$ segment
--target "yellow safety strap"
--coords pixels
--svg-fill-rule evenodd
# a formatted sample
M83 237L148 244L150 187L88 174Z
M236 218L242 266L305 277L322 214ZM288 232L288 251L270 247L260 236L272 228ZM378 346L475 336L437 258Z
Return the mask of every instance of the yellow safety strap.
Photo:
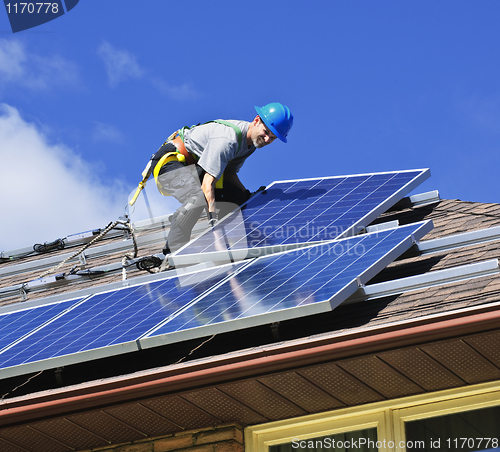
M153 171L153 175L158 189L162 195L167 196L171 196L161 185L158 180L159 173L162 167L169 162L174 161L178 161L185 164L185 156L177 151L173 151L165 154L158 162L155 167Z
M222 189L223 187L223 173L217 182L216 183L216 187L214 188L218 189Z
M136 201L142 190L143 189L144 189L146 184L145 181L141 181L139 184L137 189L134 195L130 201L129 200L129 205L132 206L134 205Z
M166 154L159 160L153 171L153 175L159 191L165 196L170 196L170 194L165 191L158 182L158 176L161 169L165 164L171 161L176 160L182 163L185 163L185 156L179 152L174 151ZM143 179L139 184L133 197L129 202L129 206L133 206L137 200L141 192L145 187L147 181L151 175L150 164L146 168L142 173ZM237 132L239 148L241 145L241 131L237 130L237 127L224 121L209 121L212 122L218 122L230 126ZM172 133L167 139L165 143L174 139L179 133L183 139L183 129L181 129ZM216 183L216 189L223 189L223 174Z
M161 193L168 197L170 195L164 191L160 189L157 179L161 167L170 161L175 160L184 163L186 158L181 154L177 152L171 152L164 155L157 164L153 170L153 174L158 187ZM130 201L128 205L133 206L137 200L141 192L145 187L147 181L151 175L151 167L152 159L148 164L142 174L143 180L139 184L134 195Z
M154 169L153 174L153 175L155 179L156 180L162 167L171 161L178 161L182 163L186 162L185 161L185 156L176 151L166 153L158 162Z

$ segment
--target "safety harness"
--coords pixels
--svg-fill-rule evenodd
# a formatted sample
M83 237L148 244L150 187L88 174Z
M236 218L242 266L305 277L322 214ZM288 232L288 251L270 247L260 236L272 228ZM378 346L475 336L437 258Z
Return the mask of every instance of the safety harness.
M243 137L241 129L235 125L227 121L221 120L214 120L200 124L194 125L190 127L186 126L176 131L168 137L164 144L171 142L175 145L176 151L169 152L162 156L153 169L154 153L142 173L143 178L129 203L130 207L134 205L141 191L145 188L147 180L150 178L151 174L154 176L158 189L162 195L169 196L158 179L161 168L168 163L172 161L177 161L185 165L195 164L199 159L196 155L189 153L185 147L184 140L185 131L201 125L212 123L218 123L232 128L235 132L237 136L238 148L238 154L242 145ZM223 174L216 183L216 188L222 188L223 184Z

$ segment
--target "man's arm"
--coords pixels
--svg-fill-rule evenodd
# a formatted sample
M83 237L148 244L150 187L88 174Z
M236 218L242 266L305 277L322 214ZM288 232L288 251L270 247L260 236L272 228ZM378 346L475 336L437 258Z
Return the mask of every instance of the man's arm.
M201 187L207 202L209 222L213 227L216 219L215 189L217 181L214 176L206 172L203 178ZM237 173L231 172L224 172L224 183L231 185L241 192L245 197L241 197L241 202L235 201L236 203L241 204L249 198L251 194L245 187L238 177Z
M217 181L214 176L206 172L202 181L202 187L201 187L207 201L209 212L215 213L216 209L215 204L215 188ZM246 187L243 185L238 176L237 173L224 173L224 181L231 184L235 186L243 191L246 191Z
M208 209L209 223L212 218L216 219L216 215L215 192L215 186L217 181L214 176L206 172L203 178L201 187L204 194L207 202Z

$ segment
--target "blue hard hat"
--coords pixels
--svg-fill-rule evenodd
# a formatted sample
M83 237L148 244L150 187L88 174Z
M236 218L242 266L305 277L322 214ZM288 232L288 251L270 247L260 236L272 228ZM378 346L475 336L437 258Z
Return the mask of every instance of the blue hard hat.
M270 103L262 107L255 106L255 109L263 122L280 140L286 143L287 141L287 136L293 124L293 116L289 108L282 104L277 102Z

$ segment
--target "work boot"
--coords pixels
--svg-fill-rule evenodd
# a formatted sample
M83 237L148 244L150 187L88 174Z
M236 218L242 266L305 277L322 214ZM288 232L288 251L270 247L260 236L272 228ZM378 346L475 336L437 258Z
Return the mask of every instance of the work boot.
M171 251L168 244L168 240L162 250L162 253L166 256L171 253Z
M159 268L159 272L161 272L175 269L175 266L169 264L168 259L168 257L166 256L163 261Z

